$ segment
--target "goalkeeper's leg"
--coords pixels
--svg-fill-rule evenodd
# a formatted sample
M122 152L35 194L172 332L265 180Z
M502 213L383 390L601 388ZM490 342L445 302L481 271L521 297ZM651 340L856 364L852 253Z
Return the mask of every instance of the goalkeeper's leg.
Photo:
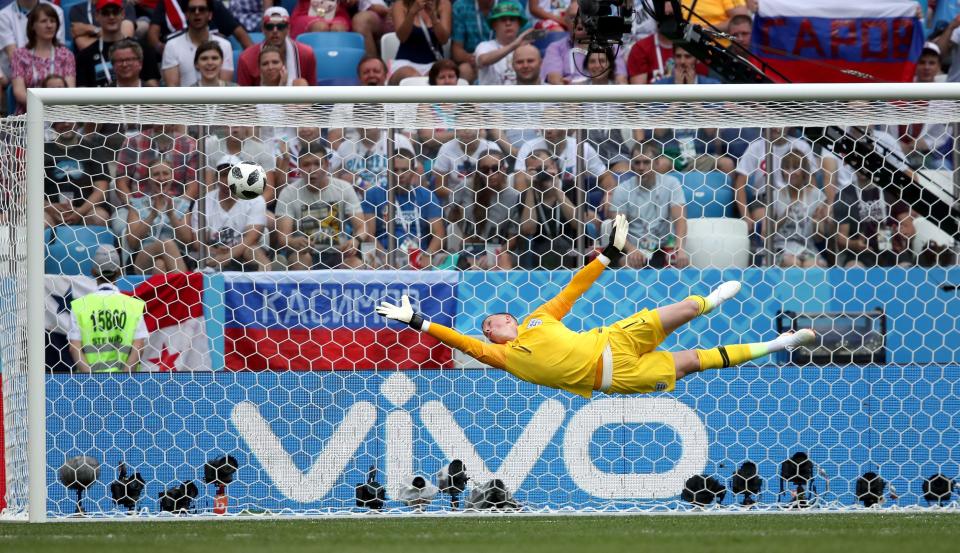
M706 314L737 294L741 288L741 283L737 281L728 281L723 283L706 296L692 295L680 302L656 309L665 335L668 335L682 325L701 315Z
M678 380L689 374L708 369L714 369L732 367L785 349L790 350L794 348L814 342L816 337L814 331L806 328L796 332L791 331L783 334L771 341L762 343L728 345L706 350L690 350L673 353L676 370L676 376Z

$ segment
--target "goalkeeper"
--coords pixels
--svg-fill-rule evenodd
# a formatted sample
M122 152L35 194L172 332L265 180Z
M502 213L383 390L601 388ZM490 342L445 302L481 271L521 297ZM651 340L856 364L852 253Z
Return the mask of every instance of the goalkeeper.
M531 313L521 324L511 314L499 313L487 316L482 323L483 334L493 343L486 343L461 334L445 326L425 320L413 310L406 295L402 296L400 306L384 302L375 308L378 314L407 324L417 330L422 331L492 367L506 370L518 378L535 384L558 388L589 398L593 391L630 394L673 390L677 379L708 369L727 368L785 349L811 343L816 337L811 329L785 333L770 342L721 346L712 349L669 352L655 350L668 334L695 318L710 312L739 292L741 284L736 281L725 282L707 296L691 296L680 302L653 310L645 309L610 326L597 328L584 332L574 332L564 326L561 320L607 266L621 259L626 241L628 224L623 214L615 218L609 245L591 262L579 271L558 295Z

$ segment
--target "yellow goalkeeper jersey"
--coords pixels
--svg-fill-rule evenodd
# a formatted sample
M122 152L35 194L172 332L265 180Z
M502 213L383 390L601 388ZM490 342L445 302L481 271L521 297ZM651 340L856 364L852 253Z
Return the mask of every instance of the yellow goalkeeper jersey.
M518 378L535 384L562 389L589 398L592 394L599 359L608 339L607 330L602 327L583 332L575 332L567 328L561 321L579 297L587 290L606 267L600 260L594 260L575 274L570 283L555 297L535 310L520 323L516 340L503 344L487 343L467 336L440 324L430 323L427 332L445 344L457 349L492 367L506 370Z

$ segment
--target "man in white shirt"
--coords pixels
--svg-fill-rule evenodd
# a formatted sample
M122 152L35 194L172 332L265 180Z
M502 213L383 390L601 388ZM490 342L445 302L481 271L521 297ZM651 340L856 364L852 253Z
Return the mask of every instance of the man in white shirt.
M501 151L500 147L495 143L480 137L480 131L475 129L456 128L456 138L442 145L432 166L432 170L436 176L438 185L434 192L443 201L449 200L457 191L463 187L467 177L473 174L476 170L478 156L489 150Z
M506 0L496 4L487 19L494 31L496 38L479 43L474 52L479 73L478 84L483 85L497 85L516 84L517 78L513 68L513 55L515 50L524 43L527 36L532 32L533 27L521 33L519 31L526 22L521 7L511 0Z
M11 76L10 60L16 48L26 47L27 41L27 18L31 10L41 2L52 4L58 15L60 23L56 37L61 45L65 45L65 19L61 8L47 0L16 0L0 10L0 73Z
M575 136L567 134L567 129L545 129L542 136L526 142L519 150L516 159L517 167L521 167L534 150L547 150L554 157L560 161L562 174L562 178L567 179L575 178L577 173L578 146ZM588 143L583 143L583 160L582 168L599 179L601 186L608 190L612 190L616 184L613 177L594 148Z
M200 230L198 206L193 207L190 227L182 226L177 228L177 239L198 249L203 266L219 270L242 270L249 267L262 271L270 270L270 262L263 245L263 235L266 222L266 205L262 196L249 200L240 200L232 195L227 177L230 167L241 162L235 155L222 156L217 166L218 178L217 185L204 197L204 226ZM207 256L203 258L203 248L197 248L200 240L205 240L209 251ZM206 236L201 235L205 229Z
M221 79L225 81L233 81L233 51L230 42L218 34L209 32L209 24L213 11L212 0L188 0L186 11L188 23L186 30L170 35L163 52L161 67L166 86L192 86L200 79L194 64L195 53L199 45L209 40L214 40L219 44L223 53L223 65L221 69Z

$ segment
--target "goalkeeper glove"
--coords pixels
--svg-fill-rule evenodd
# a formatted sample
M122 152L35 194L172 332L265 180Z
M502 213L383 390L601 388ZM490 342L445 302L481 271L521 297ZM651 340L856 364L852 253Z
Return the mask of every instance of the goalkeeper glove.
M623 255L623 250L625 246L628 232L628 223L624 214L618 214L614 220L612 227L610 239L607 245L601 253L609 259L611 265L616 266Z
M412 328L416 330L421 330L425 321L422 316L414 312L410 304L408 296L405 294L401 296L401 304L398 306L383 300L379 306L375 306L375 312L389 319L396 320L407 324Z

